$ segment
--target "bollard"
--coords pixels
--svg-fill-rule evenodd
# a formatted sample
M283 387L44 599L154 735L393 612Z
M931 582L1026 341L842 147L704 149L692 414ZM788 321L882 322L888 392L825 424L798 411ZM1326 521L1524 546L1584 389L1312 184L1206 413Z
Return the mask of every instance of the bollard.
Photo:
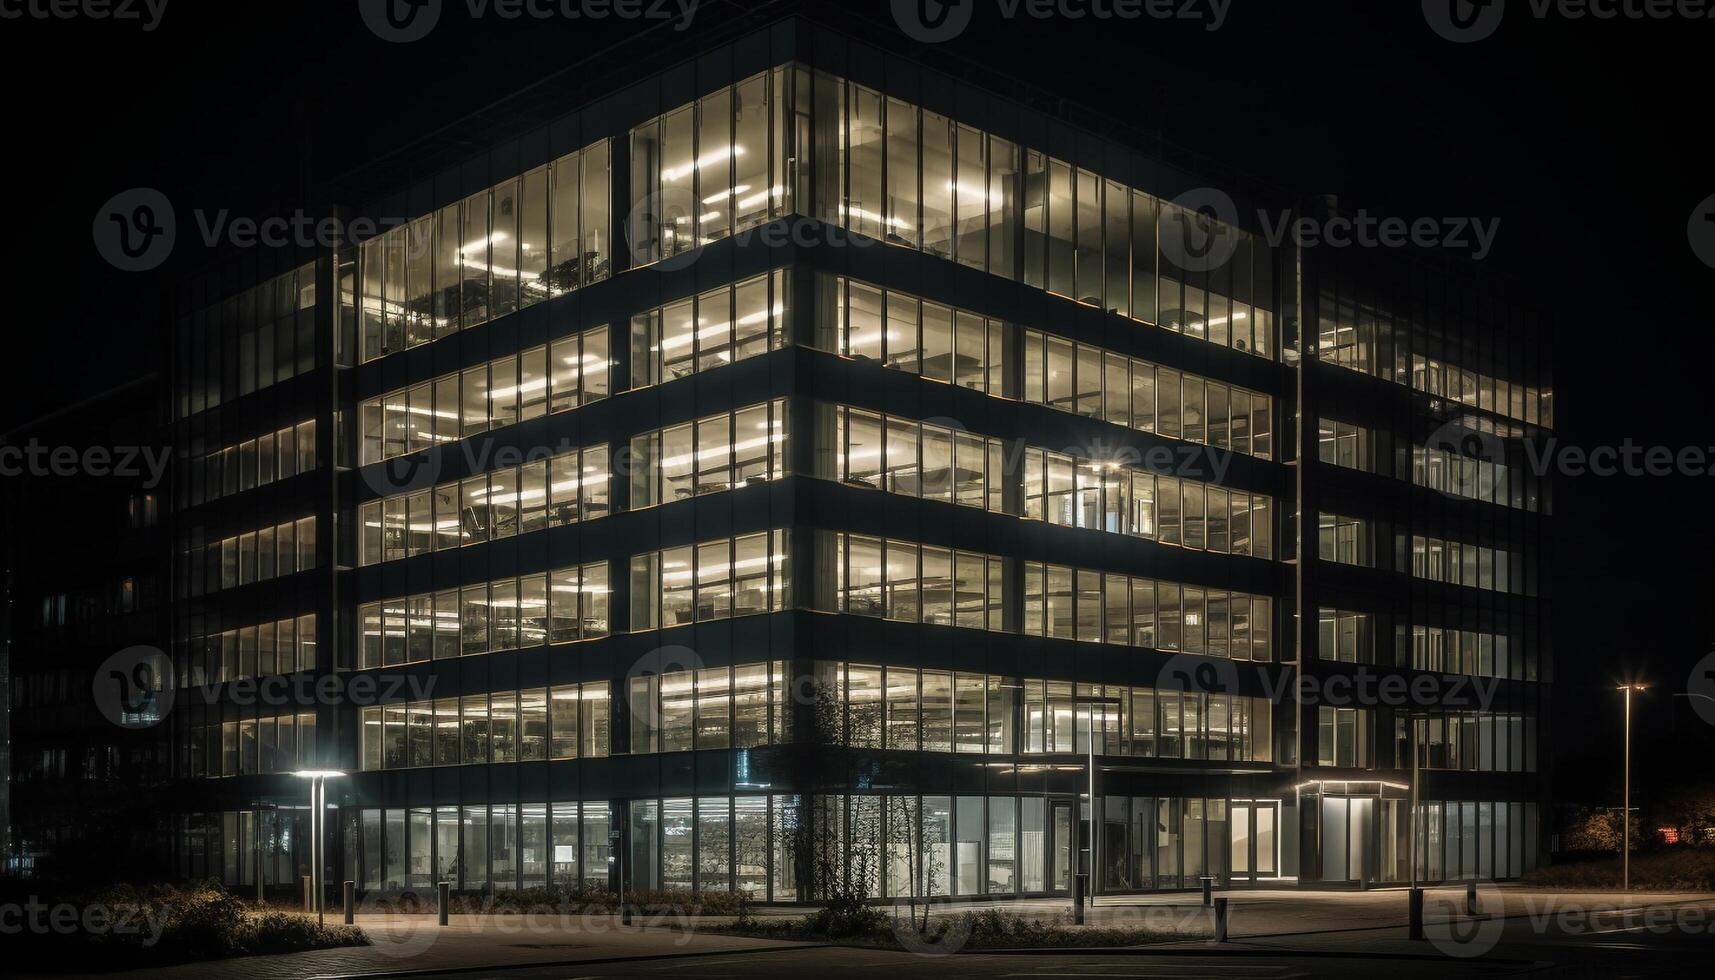
M1473 880L1466 883L1466 894L1465 898L1466 906L1466 914L1473 917L1479 914L1480 910L1476 882Z
M343 884L343 900L344 920L345 924L350 925L354 923L355 902L355 882L347 879Z
M1420 887L1414 887L1409 890L1408 897L1408 938L1412 940L1424 940L1424 890Z
M1202 901L1204 907L1211 907L1213 903L1213 887L1215 879L1211 876L1202 876L1200 879L1202 887Z
M307 875L301 877L304 908L305 913L314 912L313 897L314 890L313 881L313 876Z
M438 921L440 926L448 926L448 920L450 900L450 881L440 881L438 885Z
M1223 943L1227 942L1228 929L1229 899L1225 897L1213 898L1214 918L1214 942Z
M622 893L620 901L621 915L621 925L632 925L632 907L626 902Z
M1082 874L1074 873L1072 877L1072 901L1074 913L1074 924L1082 926L1085 922L1084 897L1083 895L1084 878Z

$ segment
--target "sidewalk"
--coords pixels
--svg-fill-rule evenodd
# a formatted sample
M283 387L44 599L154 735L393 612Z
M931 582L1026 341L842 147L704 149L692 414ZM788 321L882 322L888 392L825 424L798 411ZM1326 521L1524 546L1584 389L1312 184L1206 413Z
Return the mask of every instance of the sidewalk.
M623 927L610 915L454 915L445 928L431 915L359 915L355 921L370 937L374 945L182 964L165 968L90 975L104 977L147 977L171 980L213 980L237 975L264 980L291 980L516 967L808 948L807 944L713 934L684 929L679 921L666 917L639 917L638 924Z
M618 960L765 952L812 948L817 945L715 934L705 930L732 922L730 917L639 916L634 925L622 927L611 914L529 914L451 915L448 927L440 927L435 915L359 914L357 922L374 941L371 946L187 964L146 972L170 980L212 980L237 974L267 980L289 980L584 964ZM1316 952L1325 954L1436 955L1433 949L1407 938L1407 891L1319 892L1278 889L1217 892L1229 901L1229 943L1218 948L1210 942L1212 915L1195 892L1100 898L1086 913L1086 928L1141 928L1186 938L1150 944L1149 951ZM1526 932L1561 910L1695 909L1715 923L1715 893L1560 892L1488 885L1480 891L1483 912L1502 923L1504 932ZM941 916L991 908L1041 920L1066 916L1071 909L1066 899L1035 899L1005 902L936 904L931 914ZM1426 889L1425 920L1431 926L1463 919L1464 888L1447 886ZM799 908L757 909L756 918L790 918L806 914ZM101 976L143 976L143 970Z

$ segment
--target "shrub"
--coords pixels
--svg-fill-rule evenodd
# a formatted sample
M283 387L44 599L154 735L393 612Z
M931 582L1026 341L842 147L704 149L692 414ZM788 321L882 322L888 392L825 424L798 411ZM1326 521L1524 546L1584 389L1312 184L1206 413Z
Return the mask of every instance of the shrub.
M1661 891L1707 891L1715 889L1715 853L1701 850L1676 849L1633 856L1631 862L1631 885L1634 890ZM1601 859L1558 864L1536 870L1524 876L1527 884L1550 888L1602 890L1619 889L1623 883L1622 861L1617 857L1606 857Z
M253 909L213 881L184 887L161 885L140 889L124 886L111 888L93 897L61 897L44 903L105 907L109 926L105 932L23 933L18 938L18 956L47 971L158 966L170 963L367 944L369 939L354 927L325 927L302 914Z

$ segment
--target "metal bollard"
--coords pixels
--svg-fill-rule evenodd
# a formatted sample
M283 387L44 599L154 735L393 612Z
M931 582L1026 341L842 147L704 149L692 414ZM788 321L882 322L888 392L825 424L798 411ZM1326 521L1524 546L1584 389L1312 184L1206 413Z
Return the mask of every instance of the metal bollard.
M1200 879L1202 887L1202 901L1204 907L1211 907L1213 903L1213 892L1214 878L1211 876L1202 876Z
M1466 914L1473 917L1479 914L1480 910L1476 883L1474 880L1466 882L1466 894L1465 898L1466 908Z
M1214 942L1223 943L1227 942L1228 931L1229 899L1225 897L1213 898L1214 918Z
M1420 887L1412 887L1408 893L1408 938L1412 940L1424 940L1424 890Z
M1074 913L1074 924L1081 925L1085 924L1084 894L1084 878L1083 874L1073 873L1072 878L1072 901Z
M354 923L355 903L355 883L351 880L344 880L343 885L343 900L344 922L349 925Z
M438 885L438 921L440 926L448 926L448 920L450 900L450 881L440 881Z
M313 880L313 876L307 875L301 877L304 908L306 913L315 911L313 900L314 889Z

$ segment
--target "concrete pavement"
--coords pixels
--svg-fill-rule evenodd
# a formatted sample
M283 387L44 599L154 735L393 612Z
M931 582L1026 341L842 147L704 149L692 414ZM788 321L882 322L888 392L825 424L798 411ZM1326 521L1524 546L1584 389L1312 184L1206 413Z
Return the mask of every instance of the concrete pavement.
M1463 887L1430 888L1426 902L1426 941L1407 938L1407 893L1403 888L1356 892L1310 892L1280 889L1223 891L1229 902L1229 943L1220 947L1209 942L1211 915L1195 892L1103 898L1087 914L1088 927L1144 929L1168 939L1132 953L1201 959L1266 959L1288 964L1310 960L1403 958L1522 964L1570 950L1608 955L1660 946L1701 957L1714 950L1715 895L1563 892L1488 885L1481 888L1479 916L1467 916ZM623 963L672 962L676 971L734 956L749 964L780 955L780 963L816 961L815 945L724 935L707 931L730 922L726 917L641 916L629 927L607 914L525 914L453 915L445 928L432 915L359 915L358 920L375 945L182 965L148 972L151 977L194 980L240 974L269 980L441 973L480 970L534 971L576 965L579 973L593 975ZM1065 899L936 905L936 916L992 907L1039 919L1059 918L1070 909ZM824 958L869 960L875 951L821 949ZM801 916L803 909L759 909L758 918ZM945 956L895 955L950 963Z

